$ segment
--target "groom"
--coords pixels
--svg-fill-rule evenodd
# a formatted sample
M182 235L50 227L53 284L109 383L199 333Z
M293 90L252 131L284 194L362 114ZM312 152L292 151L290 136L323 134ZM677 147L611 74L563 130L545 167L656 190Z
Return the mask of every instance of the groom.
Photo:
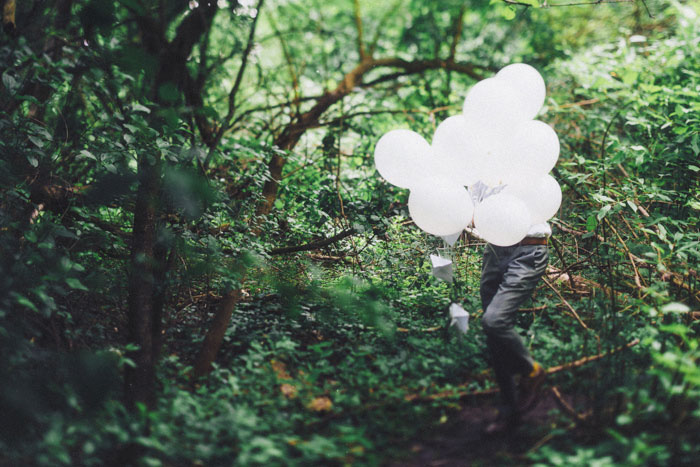
M540 364L534 361L514 327L519 307L528 299L545 271L549 257L547 244L552 230L547 223L533 225L523 240L514 245L503 247L487 243L484 250L480 289L483 310L482 325L487 338L487 345L503 404L496 419L485 427L485 433L490 435L511 430L517 426L522 415L535 406L546 373ZM487 197L499 192L502 188L491 189L481 182L477 182L469 190L475 205ZM516 376L520 379L516 385Z

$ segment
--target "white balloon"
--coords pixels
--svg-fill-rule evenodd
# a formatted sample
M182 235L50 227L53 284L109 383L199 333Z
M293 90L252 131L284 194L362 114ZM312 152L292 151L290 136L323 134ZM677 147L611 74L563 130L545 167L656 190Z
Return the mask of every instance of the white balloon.
M493 131L495 126L475 119L457 115L447 119L438 126L434 136L432 146L436 164L449 171L443 176L454 179L464 185L471 185L479 180L493 186L498 185L502 180L502 174L507 167L507 158L505 157L510 146L510 136Z
M474 224L480 235L490 243L500 246L508 246L516 244L525 237L531 224L531 215L524 202L514 196L502 192L491 196L482 201L475 209L474 216Z
M383 135L376 144L374 153L375 165L380 174L390 183L403 188L409 188L419 182L424 175L425 159L431 155L431 148L428 142L419 134L410 130L399 129L390 131Z
M532 66L522 63L517 63L506 66L496 74L496 78L509 84L512 88L516 89L523 102L526 116L529 119L534 118L544 104L546 92L546 88L544 80L538 71Z
M527 111L523 96L505 80L501 80L494 78L488 78L477 83L470 89L466 97L463 108L463 113L468 120L476 121L488 128L490 135L507 135L518 123L531 118Z
M531 215L530 224L536 224L545 222L556 214L561 204L562 198L562 193L561 188L557 181L550 174L528 180L522 180L518 183L508 185L502 193L514 196L523 201Z
M531 120L519 124L515 130L507 152L507 173L504 178L507 183L516 182L521 179L531 179L535 177L540 177L550 172L556 163L560 152L560 144L556 132L546 123L536 120Z
M431 177L427 177L422 182L411 189L408 202L409 212L417 226L428 233L439 236L447 236L460 232L469 225L473 216L474 209L472 201L466 189L457 183L447 180Z
M446 119L438 126L433 137L432 144L433 153L435 157L435 164L445 168L451 178L463 185L470 185L477 180L476 168L479 157L479 149L473 133L462 115L456 115Z

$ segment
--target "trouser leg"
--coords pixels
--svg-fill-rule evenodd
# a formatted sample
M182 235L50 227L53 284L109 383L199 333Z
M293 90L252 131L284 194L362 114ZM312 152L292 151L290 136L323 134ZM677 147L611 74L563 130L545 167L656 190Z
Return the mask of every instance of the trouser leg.
M517 373L523 374L530 372L533 366L533 361L521 338L514 328L518 308L531 294L545 270L548 260L547 248L543 246L525 246L505 248L492 248L487 244L482 273L482 283L481 292L484 309L482 325L487 337L487 344L504 403L511 408L516 406L516 391L513 377ZM494 292L495 283L499 284Z
M507 409L509 411L516 407L517 403L517 392L514 378L514 374L509 367L506 354L505 356L503 350L498 340L487 335L487 344L496 380L500 390L500 395L502 402Z

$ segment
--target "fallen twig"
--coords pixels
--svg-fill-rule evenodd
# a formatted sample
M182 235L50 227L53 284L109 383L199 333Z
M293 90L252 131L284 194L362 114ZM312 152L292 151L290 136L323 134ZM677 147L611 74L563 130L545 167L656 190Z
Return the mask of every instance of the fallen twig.
M606 352L591 356L584 357L576 361L552 367L550 367L546 370L547 374L551 374L579 367L587 363L592 362L613 354L625 349L633 347L639 343L639 339L634 339L634 340L624 345Z
M308 243L301 245L282 247L273 249L269 251L269 255L276 255L304 251L315 250L327 246L343 239L356 233L355 229L351 228L339 233L331 237Z
M590 413L579 414L562 396L557 386L552 386L551 391L556 401L562 410L573 418L580 423L585 423Z
M443 329L443 326L433 326L435 327L424 328L412 329L400 327L397 327L396 331L399 332L405 332L403 333L412 332L435 332L440 330Z
M565 109L563 108L577 107L594 104L599 102L599 98L594 98L592 99L583 100L576 102L563 104L558 108Z
M407 401L432 401L450 397L456 397L461 400L466 398L494 394L500 391L495 387L489 389L473 391L459 391L451 390L443 391L433 394L423 395L416 393L408 394L403 398ZM582 366L590 362L595 361L618 352L625 349L633 347L639 343L639 339L636 339L624 345L606 352L595 355L589 356L564 364L550 367L546 370L547 374L553 374ZM456 388L466 387L473 382L471 380L469 383L464 383Z

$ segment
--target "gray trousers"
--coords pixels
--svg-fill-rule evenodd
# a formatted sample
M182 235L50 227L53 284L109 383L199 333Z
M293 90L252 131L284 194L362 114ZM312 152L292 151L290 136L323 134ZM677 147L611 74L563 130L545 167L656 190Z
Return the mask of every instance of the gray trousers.
M480 290L483 309L482 326L487 337L487 344L495 374L506 410L514 410L517 406L517 396L514 378L515 374L529 374L533 368L533 360L519 335L514 328L518 309L531 294L545 271L549 257L547 245L530 245L503 247L487 244L484 251Z

